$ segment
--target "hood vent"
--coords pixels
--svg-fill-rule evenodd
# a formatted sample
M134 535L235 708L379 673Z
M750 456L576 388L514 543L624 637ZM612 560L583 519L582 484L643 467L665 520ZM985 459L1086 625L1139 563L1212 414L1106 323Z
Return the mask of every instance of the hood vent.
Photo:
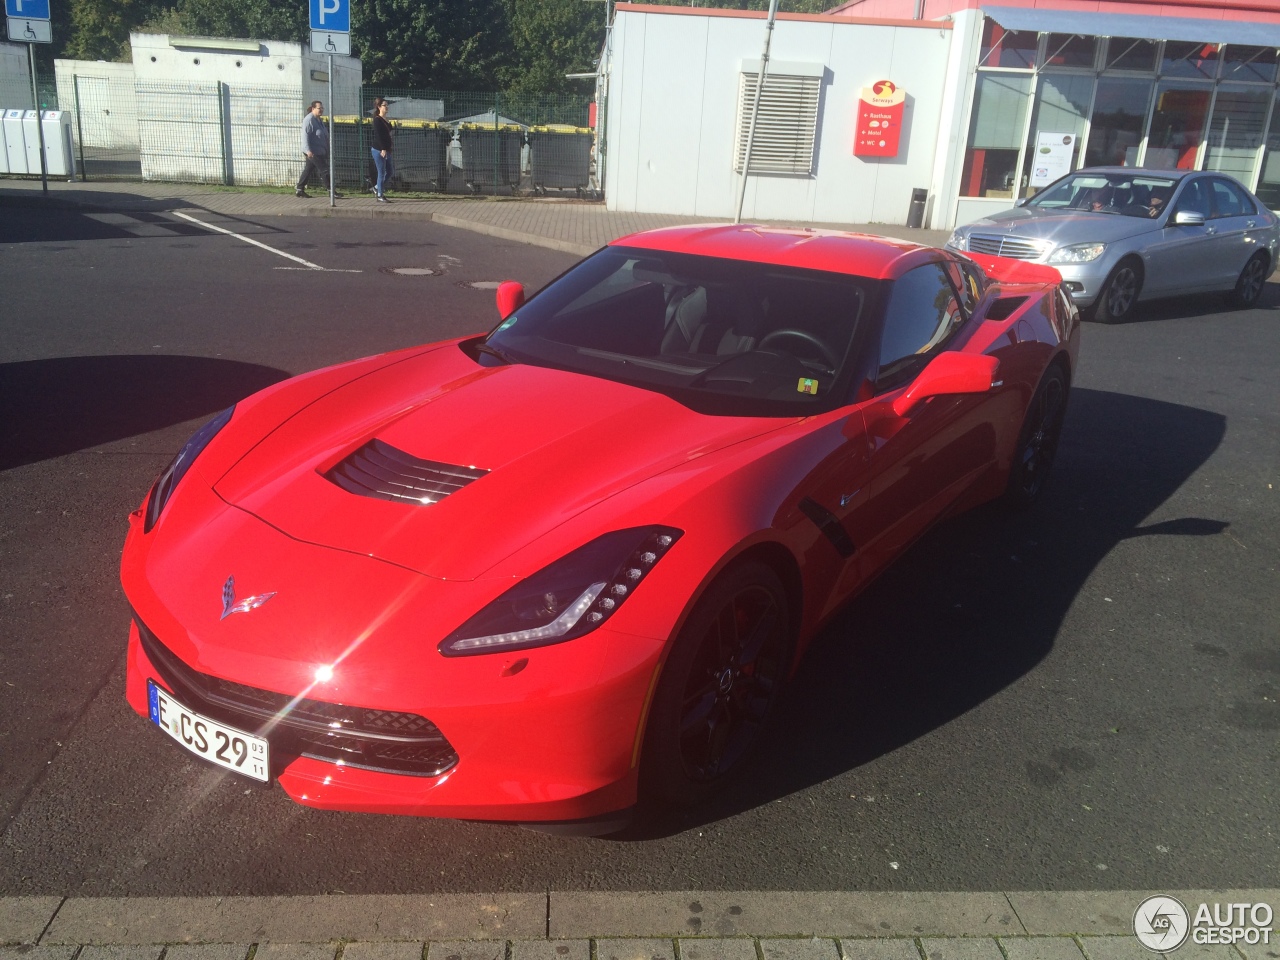
M486 474L487 470L420 459L374 438L332 468L325 476L332 482L351 493L374 498L421 505L436 503L445 497Z

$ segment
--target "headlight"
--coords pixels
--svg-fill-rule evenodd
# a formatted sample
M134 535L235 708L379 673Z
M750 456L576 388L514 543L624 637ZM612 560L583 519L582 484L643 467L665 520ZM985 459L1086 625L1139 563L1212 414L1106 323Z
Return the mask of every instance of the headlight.
M447 656L461 656L545 646L573 639L601 626L624 602L683 533L671 527L651 526L622 530L603 535L530 576L497 598L441 642L438 651Z
M1048 263L1081 263L1093 261L1102 255L1107 245L1103 243L1082 243L1059 248L1052 253L1048 259Z
M955 229L947 241L946 246L962 251L967 250L967 235L960 229Z
M199 429L185 444L174 459L159 476L150 492L144 519L144 532L150 532L176 486L185 474L193 461L230 419L235 409L234 405L220 413Z

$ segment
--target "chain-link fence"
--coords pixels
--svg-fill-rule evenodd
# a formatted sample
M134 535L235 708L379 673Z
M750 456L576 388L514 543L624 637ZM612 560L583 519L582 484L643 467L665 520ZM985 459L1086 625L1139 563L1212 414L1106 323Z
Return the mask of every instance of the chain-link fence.
M468 92L364 86L356 102L334 104L333 151L336 186L349 191L369 190L377 177L371 153L372 105L377 96L387 99L395 143L390 190L430 193L513 195L568 190L582 196L598 193L597 146L589 95ZM73 117L78 175L88 179L111 178L284 187L294 184L302 168L301 124L306 109L301 89L198 83L138 81L112 76L63 75L42 79L42 108L68 110ZM0 82L0 107L31 108L29 84Z

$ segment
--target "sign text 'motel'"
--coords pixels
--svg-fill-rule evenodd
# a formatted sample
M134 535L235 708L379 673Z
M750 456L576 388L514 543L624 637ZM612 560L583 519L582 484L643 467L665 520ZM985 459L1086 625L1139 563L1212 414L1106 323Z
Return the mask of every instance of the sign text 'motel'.
M50 0L5 0L6 14L9 18L25 20L50 20Z
M310 16L310 26L313 31L321 31L329 33L350 33L350 0L309 0ZM6 0L7 4L15 0Z

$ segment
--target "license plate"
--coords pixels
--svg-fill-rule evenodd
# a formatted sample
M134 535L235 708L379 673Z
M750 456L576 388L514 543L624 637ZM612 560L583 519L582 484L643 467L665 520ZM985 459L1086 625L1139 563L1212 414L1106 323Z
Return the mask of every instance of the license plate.
M264 782L269 781L269 744L267 740L207 718L192 711L152 681L148 680L149 708L151 721L190 752L222 767Z

